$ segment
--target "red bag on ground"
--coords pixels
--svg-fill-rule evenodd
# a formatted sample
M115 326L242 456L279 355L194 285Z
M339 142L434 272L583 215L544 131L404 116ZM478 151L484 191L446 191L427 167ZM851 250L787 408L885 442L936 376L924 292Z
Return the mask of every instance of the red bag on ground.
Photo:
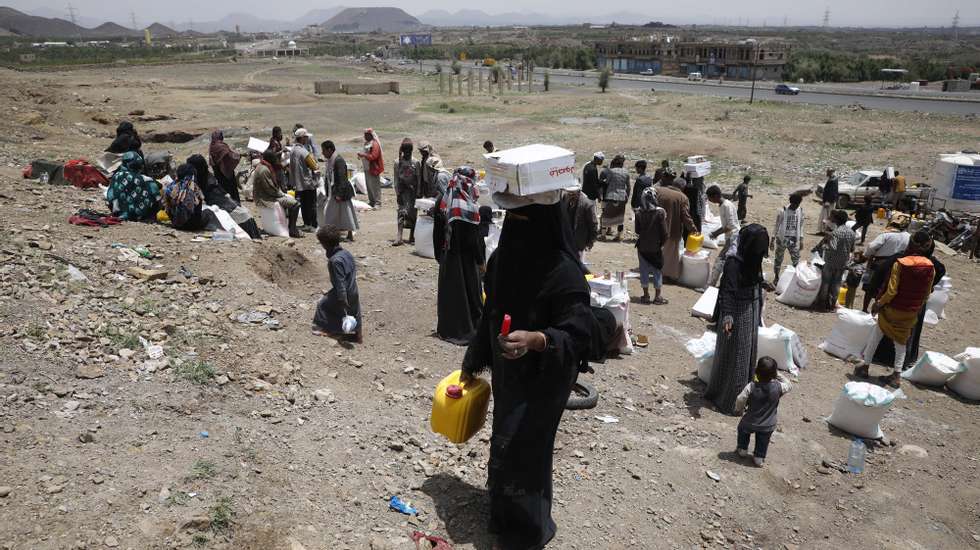
M82 189L98 187L100 185L108 185L108 179L95 167L83 160L73 159L65 163L64 168L64 179L76 187Z

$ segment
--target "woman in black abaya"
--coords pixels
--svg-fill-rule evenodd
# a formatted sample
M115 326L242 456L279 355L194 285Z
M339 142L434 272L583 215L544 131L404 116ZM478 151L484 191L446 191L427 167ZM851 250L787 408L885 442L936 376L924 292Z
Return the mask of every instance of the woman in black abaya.
M758 329L761 323L764 281L761 269L762 261L768 252L769 237L766 229L758 223L743 227L725 261L716 305L717 339L711 377L705 397L714 402L720 411L726 414L734 414L735 398L752 379L757 358Z
M495 549L518 550L543 548L554 536L557 528L551 516L552 496L552 457L557 429L577 374L580 361L588 358L594 320L590 308L589 288L584 278L585 270L572 247L570 227L563 219L564 211L559 204L533 204L508 210L497 249L490 259L486 279L486 301L477 331L466 353L462 368L464 381L490 367L494 407L488 478L490 501L490 531L497 536ZM499 334L505 313L512 317L512 331L505 337Z
M469 167L459 167L449 182L446 192L438 197L434 220L433 242L439 268L437 314L437 333L442 339L457 345L467 345L473 336L482 311L482 295L480 267L482 265L479 226L480 220L477 188L474 183L475 171Z

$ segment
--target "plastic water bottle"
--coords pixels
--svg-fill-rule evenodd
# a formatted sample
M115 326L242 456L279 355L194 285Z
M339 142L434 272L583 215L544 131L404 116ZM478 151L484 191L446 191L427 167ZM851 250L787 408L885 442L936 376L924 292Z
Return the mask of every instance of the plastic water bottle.
M213 232L213 241L231 241L235 240L235 235L229 231L221 230L217 230Z
M862 438L855 438L852 442L848 455L847 466L849 472L853 474L859 474L863 473L865 463L866 447Z

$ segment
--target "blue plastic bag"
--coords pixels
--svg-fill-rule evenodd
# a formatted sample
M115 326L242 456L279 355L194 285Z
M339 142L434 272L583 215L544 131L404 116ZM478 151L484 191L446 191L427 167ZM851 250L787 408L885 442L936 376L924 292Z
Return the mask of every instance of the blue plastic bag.
M392 496L389 504L391 509L395 510L401 513L408 515L417 515L417 510L401 500L398 496Z

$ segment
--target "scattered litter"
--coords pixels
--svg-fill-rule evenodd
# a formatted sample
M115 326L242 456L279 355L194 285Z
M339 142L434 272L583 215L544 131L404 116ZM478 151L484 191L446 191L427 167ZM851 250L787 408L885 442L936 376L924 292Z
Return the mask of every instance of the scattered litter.
M707 470L705 472L708 477L716 482L720 482L721 480L721 476L713 471Z
M153 344L152 346L146 339L141 336L139 340L144 349L148 356L152 360L157 360L163 358L164 354L164 349L162 346Z
M202 439L206 439L209 438L209 432L207 431L201 431L200 433L199 431L199 435Z
M594 418L606 424L619 423L620 420L616 417L611 415L598 415Z
M255 310L238 314L235 318L237 321L243 324L258 324L260 323L273 330L281 328L281 323L272 317L270 307L270 311L264 311L260 310L265 306L261 306Z
M417 550L421 550L424 548L430 548L433 550L452 550L452 546L443 538L426 534L415 530L410 537L415 543ZM422 541L424 541L429 544L421 545Z
M79 282L88 282L89 279L76 266L69 264L68 267L68 273L70 281Z
M401 513L408 515L416 515L418 514L417 510L408 504L404 502L397 496L392 496L389 504L390 508Z

